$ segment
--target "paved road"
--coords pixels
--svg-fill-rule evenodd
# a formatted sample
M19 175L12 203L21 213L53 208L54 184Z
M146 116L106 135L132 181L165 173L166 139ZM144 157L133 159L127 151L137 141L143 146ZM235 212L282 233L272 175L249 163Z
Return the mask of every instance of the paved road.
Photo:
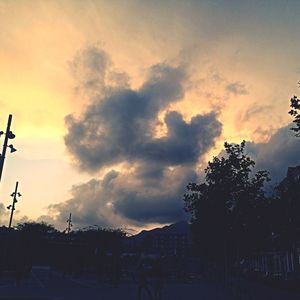
M20 287L15 287L13 277L8 275L0 279L0 300L8 299L11 300L75 300L79 299L96 300L133 300L137 299L137 287L134 283L121 284L118 288L113 287L108 284L100 284L95 281L79 279L63 276L46 268L40 268L34 267L26 279L24 279ZM238 284L234 283L233 287L225 288L223 284L220 284L204 281L196 284L177 284L169 282L165 286L163 290L162 300L258 300L298 300L300 296L278 289L274 289L251 283L241 282ZM147 299L145 294L143 300Z

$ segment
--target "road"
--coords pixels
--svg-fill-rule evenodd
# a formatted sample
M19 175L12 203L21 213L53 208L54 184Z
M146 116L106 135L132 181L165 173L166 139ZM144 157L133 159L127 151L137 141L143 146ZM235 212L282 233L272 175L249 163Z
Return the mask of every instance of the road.
M133 300L137 299L137 285L133 283L123 283L118 287L113 287L105 282L101 284L93 280L85 280L63 275L44 267L34 267L29 275L23 281L20 287L16 287L14 283L13 276L9 274L0 278L0 300L8 299L13 300L75 300L79 299L96 300ZM299 296L279 289L275 289L252 283L244 282L238 284L234 283L234 288L230 287L225 288L223 284L217 284L214 282L203 281L196 284L181 284L169 282L165 284L162 295L162 300L236 300L294 300L299 299ZM143 300L147 299L145 294Z

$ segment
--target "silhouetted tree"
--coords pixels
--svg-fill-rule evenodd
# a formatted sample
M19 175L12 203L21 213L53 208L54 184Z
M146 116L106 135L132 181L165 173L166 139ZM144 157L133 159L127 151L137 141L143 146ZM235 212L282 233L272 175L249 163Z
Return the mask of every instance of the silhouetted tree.
M255 163L250 157L245 154L245 140L240 145L225 143L226 157L214 157L205 170L205 182L199 184L195 183L189 183L187 187L187 192L184 196L185 206L186 211L191 213L192 230L195 244L198 246L198 251L212 259L223 261L225 255L232 258L237 255L244 253L266 235L268 230L264 220L264 216L268 208L268 203L265 197L263 188L265 183L269 178L267 171L259 171L252 176L252 171Z
M102 228L97 226L88 226L90 227L83 228L72 232L72 235L77 238L90 244L96 245L101 244L102 247L108 247L108 248L118 240L126 236L126 232L125 232L121 229Z
M51 251L48 245L48 241L56 237L59 233L54 227L53 225L43 222L35 222L30 221L26 222L18 223L15 227L15 232L18 238L17 239L20 246L17 249L17 256L18 265L22 265L26 261L26 265L45 263L45 261L49 262L48 261Z
M292 108L289 112L290 115L294 117L293 123L297 126L290 129L295 132L296 132L295 135L296 137L300 137L300 101L297 96L295 96L290 99L290 107Z
M25 233L36 235L45 235L49 234L58 233L58 229L57 231L54 226L45 222L25 222L21 223L18 223L16 227L15 228L19 231Z
M300 228L300 200L299 202L300 196L300 188L299 181L300 183L299 175L295 176L287 176L276 188L279 199L278 202L278 210L280 210L280 225L277 231L285 233L286 236L288 233L288 237L293 241L298 233L297 232Z

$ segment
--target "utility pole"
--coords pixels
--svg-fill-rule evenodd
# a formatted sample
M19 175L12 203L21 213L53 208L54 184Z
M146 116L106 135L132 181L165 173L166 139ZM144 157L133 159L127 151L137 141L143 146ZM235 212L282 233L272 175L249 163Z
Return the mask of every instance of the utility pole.
M15 208L15 204L18 202L17 197L21 197L21 195L18 191L18 182L16 182L15 190L11 195L11 197L13 197L12 205L10 205L6 208L8 209L12 210L11 211L10 217L9 224L8 228L11 228L13 217L14 212Z
M10 129L12 121L12 116L13 115L9 114L7 126L6 132L0 131L0 136L4 134L5 134L4 142L3 144L2 153L0 157L0 181L1 181L4 164L5 157L7 148L8 146L10 149L11 153L18 151L13 147L12 143L11 145L8 145L8 141L9 139L13 139L16 137Z
M73 226L72 221L72 216L70 212L69 218L67 220L67 225L66 232L68 235L71 231L71 227Z

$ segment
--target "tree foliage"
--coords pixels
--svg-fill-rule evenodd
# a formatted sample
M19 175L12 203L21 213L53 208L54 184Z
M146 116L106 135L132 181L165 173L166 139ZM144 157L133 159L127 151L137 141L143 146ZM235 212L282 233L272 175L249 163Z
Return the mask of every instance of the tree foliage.
M292 239L299 233L300 225L300 193L299 176L288 176L276 187L277 195L277 215L281 215L277 220L277 226L276 231L288 236Z
M17 223L16 229L21 232L30 234L39 235L45 235L49 234L58 233L58 229L57 231L54 226L45 222L33 222L28 221L28 222Z
M70 234L74 239L87 243L87 244L96 246L100 244L103 249L106 248L119 247L119 244L122 238L126 236L126 232L121 229L103 228L96 226L90 226L85 228L84 228L74 231Z
M290 99L290 107L292 108L289 112L290 115L294 117L293 123L294 123L296 127L292 127L291 130L295 132L295 136L298 137L300 137L300 101L297 96L295 96Z
M215 257L220 257L225 247L229 252L233 253L238 247L240 252L246 251L250 247L254 239L262 238L266 230L266 224L264 224L264 217L267 207L267 200L265 197L263 188L265 183L269 178L267 171L259 171L252 175L252 173L255 163L249 156L245 154L245 140L240 144L224 144L226 154L225 157L214 157L205 170L205 182L199 184L195 183L189 183L187 187L187 192L184 196L185 208L191 215L192 228L194 236L194 240L204 254Z

